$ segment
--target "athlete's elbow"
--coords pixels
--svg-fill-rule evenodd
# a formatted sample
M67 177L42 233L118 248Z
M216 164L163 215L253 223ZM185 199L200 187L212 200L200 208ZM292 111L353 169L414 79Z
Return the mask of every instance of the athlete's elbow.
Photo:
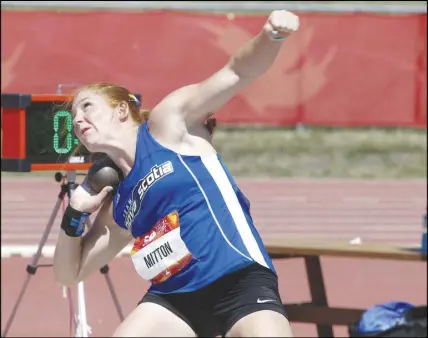
M70 262L65 262L61 261L57 256L54 260L53 269L54 278L56 282L63 286L68 287L72 287L78 283L79 272L79 268L78 264L70 264Z
M56 282L62 286L67 287L72 287L76 285L79 281L76 275L71 275L65 271L61 271L57 269L54 269L54 278Z
M70 287L74 286L78 283L79 279L78 269L74 268L67 264L59 264L58 262L54 262L53 266L53 270L54 280L59 284L65 287Z

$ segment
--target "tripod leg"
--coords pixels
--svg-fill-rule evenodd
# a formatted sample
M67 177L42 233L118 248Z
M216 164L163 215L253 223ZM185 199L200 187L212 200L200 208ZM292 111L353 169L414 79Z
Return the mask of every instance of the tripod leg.
M37 268L37 264L39 260L42 253L42 250L45 244L50 232L59 209L63 198L62 192L57 201L53 211L51 215L46 228L44 232L37 251L33 258L31 265L27 266L27 272L28 274L20 293L5 327L2 337L6 337L7 334L13 321L28 285L30 280L30 277L35 274Z
M110 266L106 265L100 269L101 273L104 274L108 286L111 294L117 311L121 322L123 322L124 318L124 316L116 293L112 282L110 277L108 273L109 269L109 267Z

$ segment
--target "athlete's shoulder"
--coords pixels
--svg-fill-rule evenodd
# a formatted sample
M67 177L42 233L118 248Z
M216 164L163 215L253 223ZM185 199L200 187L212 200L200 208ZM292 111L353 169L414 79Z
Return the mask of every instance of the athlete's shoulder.
M156 144L150 132L148 124L148 121L143 122L138 128L137 136L136 151L136 163L138 163L138 159L140 160L151 152L154 149L152 149Z

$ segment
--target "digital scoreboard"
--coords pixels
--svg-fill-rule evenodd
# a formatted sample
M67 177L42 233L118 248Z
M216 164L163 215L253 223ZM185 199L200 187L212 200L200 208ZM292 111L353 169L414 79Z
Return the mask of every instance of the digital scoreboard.
M50 170L87 170L95 159L106 154L91 154L80 142L74 133L71 112L66 108L73 98L71 95L54 94L50 95L32 94L8 94L1 95L2 117L2 146L1 163L2 171L24 172Z

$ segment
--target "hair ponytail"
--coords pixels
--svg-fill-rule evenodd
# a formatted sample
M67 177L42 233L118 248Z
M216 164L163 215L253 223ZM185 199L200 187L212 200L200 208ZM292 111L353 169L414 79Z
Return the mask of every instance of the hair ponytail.
M146 109L140 109L139 112L138 116L135 118L137 119L139 124L142 124L149 120L149 116L151 111Z

